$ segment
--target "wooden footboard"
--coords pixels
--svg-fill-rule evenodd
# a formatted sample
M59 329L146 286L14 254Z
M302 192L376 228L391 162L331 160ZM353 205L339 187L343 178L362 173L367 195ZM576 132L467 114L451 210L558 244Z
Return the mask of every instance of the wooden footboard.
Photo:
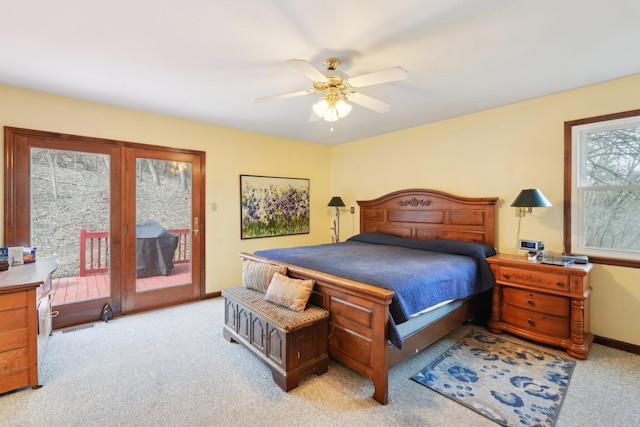
M285 263L272 261L265 258L246 253L239 253L241 259L248 259L259 262L274 263L287 266L289 276L302 279L312 279L316 282L309 302L330 311L329 338L328 336L329 355L333 358L373 381L374 387L374 399L382 404L388 403L388 338L389 306L394 295L394 292L327 274Z

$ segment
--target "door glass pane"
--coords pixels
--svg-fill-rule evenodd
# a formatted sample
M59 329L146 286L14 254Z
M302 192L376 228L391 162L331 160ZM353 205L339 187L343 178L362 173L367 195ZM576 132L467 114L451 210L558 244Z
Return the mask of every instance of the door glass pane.
M53 305L60 305L110 296L109 273L110 160L109 155L80 152L33 148L31 152L31 227L32 245L37 248L37 257L55 257L58 267L53 276L52 289L54 294Z
M137 158L136 163L136 293L192 283L191 270L191 219L192 215L191 194L191 163L143 158Z

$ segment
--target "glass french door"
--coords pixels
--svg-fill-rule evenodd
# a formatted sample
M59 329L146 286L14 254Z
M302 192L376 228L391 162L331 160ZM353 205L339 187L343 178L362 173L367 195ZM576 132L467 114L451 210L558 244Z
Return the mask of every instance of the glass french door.
M160 152L154 150L137 149L126 152L126 164L136 170L127 170L125 187L135 209L126 210L126 220L125 241L127 252L136 256L128 256L125 261L126 278L124 287L126 311L148 308L193 299L200 297L200 287L192 284L200 282L200 258L193 256L194 252L200 253L200 201L192 196L200 193L200 180L193 178L201 176L200 157L189 154Z
M203 190L200 177L202 173L202 153L180 151L111 141L11 128L5 128L5 153L8 166L5 170L5 244L12 246L36 247L37 258L54 257L58 265L52 282L53 326L58 328L100 319L103 308L108 304L115 314L169 305L199 298L203 292L201 231L203 227L200 210Z
M54 257L58 267L52 278L52 303L54 315L53 326L81 323L96 317L107 304L116 312L121 311L120 288L112 285L120 270L119 262L110 255L119 250L120 244L116 237L121 227L117 222L120 207L113 196L118 194L121 152L117 148L84 143L33 138L29 142L29 166L21 170L31 170L26 191L31 196L25 199L29 206L22 206L26 218L30 218L30 237L23 239L36 249L36 258Z

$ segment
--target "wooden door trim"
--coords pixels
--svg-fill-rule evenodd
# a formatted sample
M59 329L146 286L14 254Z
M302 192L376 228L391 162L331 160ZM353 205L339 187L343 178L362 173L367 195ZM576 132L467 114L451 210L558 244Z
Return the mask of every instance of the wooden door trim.
M113 155L110 170L113 179L117 180L119 191L124 190L125 172L123 165L126 157L125 153L130 149L151 152L163 152L169 154L185 154L199 159L198 169L193 171L193 181L198 183L198 190L193 186L193 211L199 212L201 237L198 241L200 258L200 265L192 267L198 269L199 277L199 295L192 294L190 300L201 299L206 296L204 263L205 257L205 242L204 235L205 225L203 209L205 205L204 171L205 153L200 151L84 136L4 126L4 245L14 245L31 246L30 225L30 215L20 215L20 209L26 209L30 213L30 191L24 191L23 183L17 167L28 160L29 150L19 149L23 147L31 147L31 139L49 140L71 151L80 151L77 144L90 144L91 152ZM112 205L112 215L110 225L112 253L117 252L120 256L120 260L124 258L125 225L124 210L119 207L123 204ZM112 306L115 312L126 311L119 304L123 300L122 289L118 284L123 284L125 272L118 263L111 263ZM69 320L74 324L87 322L73 316ZM104 304L103 300L88 300L88 304ZM39 148L51 148L44 144L35 144ZM87 311L87 305L82 302L81 311Z

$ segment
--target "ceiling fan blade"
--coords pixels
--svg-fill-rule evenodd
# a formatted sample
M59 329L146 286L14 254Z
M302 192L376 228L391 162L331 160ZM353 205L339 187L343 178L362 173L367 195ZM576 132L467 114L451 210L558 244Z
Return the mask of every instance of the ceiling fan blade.
M315 90L303 90L305 91L301 91L283 94L265 97L259 98L256 99L255 102L264 102L283 99L294 97L307 95L311 95L317 93L317 91Z
M406 79L408 75L407 71L400 67L391 68L351 78L348 81L350 85L357 88L394 81Z
M303 60L292 59L285 62L290 65L306 76L313 81L322 82L328 82L327 77L321 72L314 67L307 61Z
M349 101L362 106L366 108L370 109L379 113L384 113L390 110L391 106L384 102L363 94L358 92L355 92L348 95L346 99Z

